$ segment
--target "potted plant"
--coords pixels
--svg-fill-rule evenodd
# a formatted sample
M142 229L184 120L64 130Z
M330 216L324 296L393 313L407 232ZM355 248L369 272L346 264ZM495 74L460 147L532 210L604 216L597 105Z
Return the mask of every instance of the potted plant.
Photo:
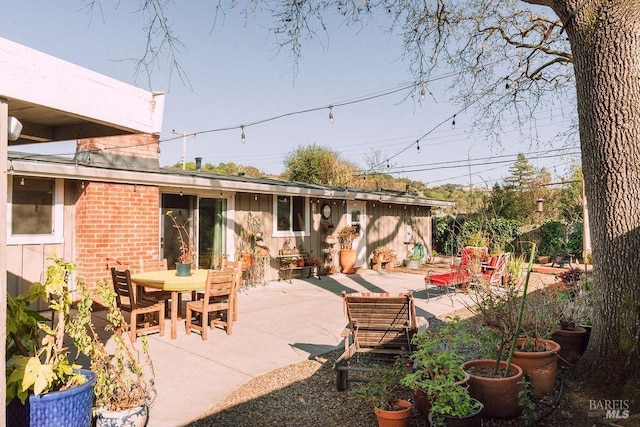
M187 227L191 221L191 217L187 218L184 222L180 223L177 218L173 214L174 211L170 210L165 213L173 221L173 226L177 231L178 233L177 237L179 245L180 255L176 264L176 276L191 276L191 268L194 261L194 251L190 241L190 233Z
M516 286L510 286L506 288L498 288L482 281L476 287L475 292L471 293L473 304L466 306L480 319L480 323L494 332L497 337L495 360L488 359L469 361L463 364L464 370L471 375L469 381L471 395L484 404L484 415L497 418L512 418L522 413L518 396L522 389L521 381L523 374L523 370L513 358L520 331L523 312L525 307L527 291L535 253L535 245L532 245L527 274L522 289ZM501 359L506 355L506 360Z
M412 252L407 257L405 261L405 265L407 268L414 269L418 269L422 260L423 257L418 253Z
M358 230L356 226L350 225L351 226L346 226L339 230L338 235L341 249L339 254L340 258L340 265L342 268L342 273L351 274L355 272L354 268L356 263L356 251L353 247L353 242L359 235Z
M409 371L410 360L403 357L398 357L392 365L377 365L372 372L372 379L351 391L351 394L355 397L364 400L373 405L378 422L379 427L390 426L395 426L400 427L409 425L409 421L412 414L412 405L407 399L411 391L400 382L406 376Z
M115 425L145 426L148 418L148 407L156 396L153 366L148 354L148 344L146 335L141 337L142 351L136 349L123 314L116 306L116 295L109 283L103 281L100 286L99 295L102 305L107 309L107 322L103 329L112 334L113 343L108 346L101 340L91 319L93 301L90 297L87 287L83 284L79 285L80 299L77 304L77 313L70 322L70 334L78 351L89 358L92 372L96 374L96 382L94 386L96 427L103 427Z
M558 292L554 294L554 303L550 305L554 313L557 328L551 334L552 339L560 345L560 349L559 353L561 364L570 365L576 362L582 354L586 347L587 330L582 326L590 322L592 311L590 296L588 290L578 290L577 292L569 291Z
M436 330L432 329L422 330L415 334L412 341L414 348L410 357L413 362L412 371L401 380L402 384L412 390L415 404L418 411L422 417L431 421L435 413L453 415L454 409L446 409L450 402L441 402L434 408L434 404L440 399L459 398L468 403L469 394L465 386L470 376L461 368L464 361L461 349L471 347L476 341L466 329L469 323L458 318L449 320L444 326ZM466 415L462 409L454 415ZM459 387L464 390L450 389L453 387Z
M74 269L74 265L63 260L53 254L51 258L52 262L47 269L44 282L38 282L31 285L27 293L14 297L8 296L7 304L6 369L7 425L17 426L72 425L89 425L91 421L91 412L93 404L93 395L92 388L95 382L95 375L74 362L64 341L67 333L70 314L71 298L67 285L67 281ZM55 326L38 313L30 309L30 305L40 299L47 301L56 321Z

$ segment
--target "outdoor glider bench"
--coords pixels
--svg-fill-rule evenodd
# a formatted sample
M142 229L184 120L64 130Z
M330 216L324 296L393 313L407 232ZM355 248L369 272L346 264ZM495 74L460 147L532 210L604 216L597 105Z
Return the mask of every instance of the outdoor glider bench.
M409 354L411 350L411 342L413 335L418 330L418 322L416 318L414 301L412 293L348 293L343 292L342 296L348 323L342 334L344 341L344 351L334 364L337 374L337 387L338 391L346 390L348 381L359 381L363 379L348 378L349 371L364 372L369 372L373 370L373 366L364 366L356 363L355 356L361 353L387 355L394 355Z

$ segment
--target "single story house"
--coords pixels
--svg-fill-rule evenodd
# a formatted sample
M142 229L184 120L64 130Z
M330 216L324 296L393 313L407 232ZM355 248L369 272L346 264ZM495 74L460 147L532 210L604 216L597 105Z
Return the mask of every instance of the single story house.
M216 175L196 170L161 168L158 161L158 134L144 134L78 140L75 159L9 152L11 170L8 183L7 228L9 291L13 293L37 280L52 250L77 264L77 276L93 287L99 280L109 280L109 266L127 267L136 272L144 260L167 258L171 269L180 254L177 231L167 213L171 212L181 224L186 223L192 245L196 252L195 263L201 269L217 264L224 255L234 258L241 252L250 252L255 256L249 279L254 283L279 279L290 261L279 256L284 246L303 252L319 264L318 274L339 272L338 256L339 244L333 236L345 225L355 225L359 232L353 244L356 251L356 267L367 268L375 247L385 246L395 250L401 263L416 242L421 242L427 251L431 250L431 217L433 209L451 206L451 202L420 198L407 194L385 191L368 191L262 178Z

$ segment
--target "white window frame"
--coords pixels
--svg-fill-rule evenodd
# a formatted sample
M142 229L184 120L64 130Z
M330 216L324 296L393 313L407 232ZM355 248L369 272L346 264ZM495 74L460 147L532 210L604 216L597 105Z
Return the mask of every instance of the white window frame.
M272 237L306 237L310 235L310 217L309 198L304 196L278 194L274 194L273 197L272 221L273 229ZM286 197L290 198L296 197L300 197L304 199L304 230L300 231L286 230L277 230L277 213L278 197ZM292 211L290 211L290 219L292 225L293 223ZM293 210L293 203L290 204Z
M58 244L64 242L63 226L64 222L64 180L59 178L54 178L54 184L53 207L52 211L53 217L52 223L53 229L53 234L15 235L12 234L12 221L13 179L8 180L7 220L7 244ZM34 178L51 179L46 177L36 177Z

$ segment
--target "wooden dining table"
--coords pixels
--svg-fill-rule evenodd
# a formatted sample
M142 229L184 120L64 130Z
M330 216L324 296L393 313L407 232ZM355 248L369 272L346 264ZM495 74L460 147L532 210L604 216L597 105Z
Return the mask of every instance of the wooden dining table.
M175 339L177 335L178 307L178 294L182 292L204 290L206 285L208 269L192 270L191 276L176 276L176 270L168 270L139 273L131 275L131 280L134 285L142 286L171 292L171 338Z

